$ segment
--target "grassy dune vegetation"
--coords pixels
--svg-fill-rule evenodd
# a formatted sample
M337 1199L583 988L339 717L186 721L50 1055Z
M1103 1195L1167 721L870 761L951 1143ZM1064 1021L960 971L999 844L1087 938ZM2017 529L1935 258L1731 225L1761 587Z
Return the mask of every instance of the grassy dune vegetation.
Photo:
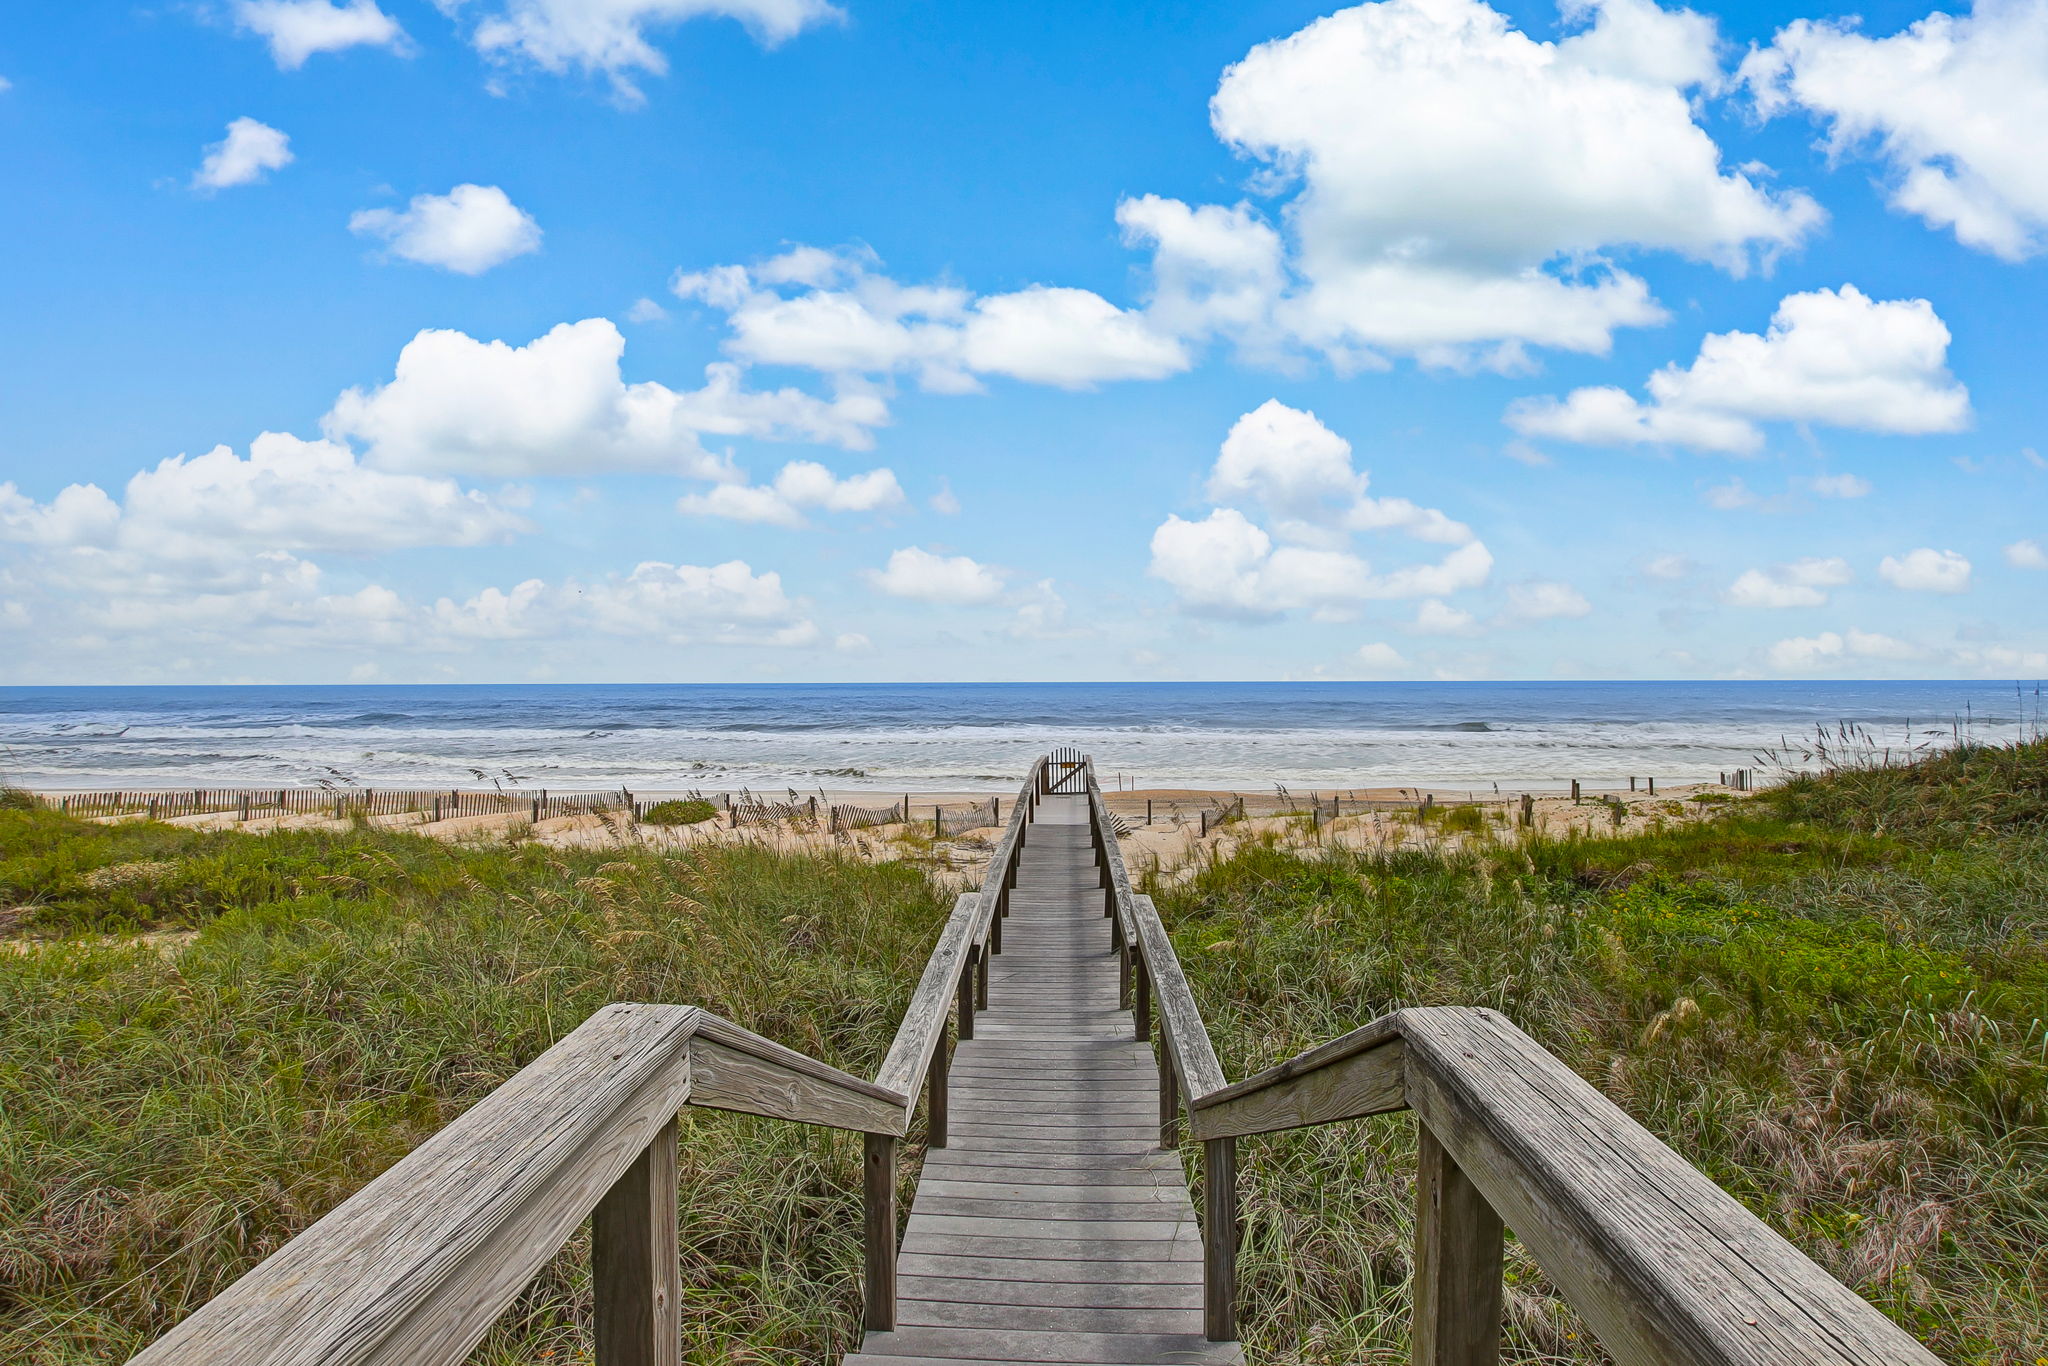
M33 1364L122 1360L472 1103L601 1005L616 999L694 1003L864 1075L878 1062L949 903L911 869L731 848L679 858L519 847L461 849L424 838L368 832L247 837L144 825L90 826L42 812L0 810L0 914L17 922L0 958L0 1361ZM854 1323L858 1251L858 1141L788 1125L694 1111L685 1121L683 1214L689 1350L694 1360L818 1360L842 1346ZM483 1362L575 1360L585 1343L587 1256L575 1246L520 1301L478 1355ZM181 949L108 931L197 929ZM55 944L18 935L71 934Z
M1960 751L1907 769L1858 769L1790 783L1711 822L1626 838L1522 843L1509 836L1451 853L1300 855L1254 848L1157 894L1230 1075L1239 1077L1404 1004L1471 1004L1498 1007L1827 1267L1951 1361L2030 1365L2048 1357L2048 803L2048 744ZM1244 1143L1246 1344L1255 1362L1405 1361L1407 1255L1412 1244L1412 1119L1394 1116ZM1520 1249L1510 1248L1511 1359L1548 1362L1602 1359Z
M1292 852L1257 846L1156 891L1231 1074L1237 1077L1404 1004L1497 1006L1949 1361L2032 1364L2048 1351L2048 753L2039 743L1795 782L1702 823L1621 838L1531 842L1481 821L1432 852ZM123 1359L612 999L692 1002L861 1073L880 1059L947 904L914 869L739 848L672 858L509 845L468 848L370 830L247 837L148 825L92 826L37 811L0 810L0 1360L41 1365ZM683 1206L688 1356L697 1361L831 1361L855 1324L858 1147L796 1126L699 1113L687 1118ZM1405 1361L1413 1122L1395 1116L1244 1144L1246 1334L1255 1363ZM574 1361L584 1354L585 1250L572 1246L495 1330L479 1361ZM1511 1358L1527 1363L1601 1360L1520 1249L1510 1249Z

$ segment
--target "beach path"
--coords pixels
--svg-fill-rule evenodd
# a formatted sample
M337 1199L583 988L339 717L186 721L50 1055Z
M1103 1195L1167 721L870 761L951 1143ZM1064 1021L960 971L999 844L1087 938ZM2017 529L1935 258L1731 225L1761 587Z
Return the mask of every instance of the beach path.
M950 1067L948 1143L928 1149L899 1254L897 1328L869 1333L846 1366L908 1366L935 1362L1184 1363L1188 1366L1240 1366L1241 1346L1204 1338L1202 1308L1203 1248L1179 1155L1160 1148L1158 1081L1152 1050L1134 1037L1134 1016L1119 1006L1117 962L1089 838L1086 798L1054 796L1042 799L1024 848L999 954L991 960L988 1008L975 1016L973 1038L959 1042Z

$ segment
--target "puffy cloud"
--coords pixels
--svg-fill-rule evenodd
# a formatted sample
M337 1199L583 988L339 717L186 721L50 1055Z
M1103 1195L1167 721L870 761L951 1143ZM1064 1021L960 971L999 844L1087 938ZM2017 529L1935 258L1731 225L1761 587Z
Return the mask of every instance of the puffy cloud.
M1254 344L1263 341L1270 311L1286 285L1285 248L1281 235L1246 205L1191 207L1180 201L1149 194L1120 201L1115 216L1129 246L1149 245L1152 250L1152 295L1148 310L1155 321L1175 335L1193 338L1220 332Z
M1766 658L1771 668L1782 673L1806 673L1861 661L1903 661L1922 657L1924 652L1910 643L1880 634L1852 629L1844 633L1825 631L1810 637L1796 637L1780 640L1767 649Z
M1591 26L1556 43L1533 40L1480 0L1386 0L1341 11L1255 49L1225 72L1211 105L1212 127L1230 147L1267 165L1262 187L1300 186L1287 211L1298 240L1295 264L1308 286L1279 306L1290 332L1342 359L1345 348L1404 351L1455 363L1474 344L1510 345L1493 358L1512 364L1524 343L1604 353L1614 328L1662 319L1641 280L1603 264L1559 271L1549 267L1616 247L1665 249L1741 271L1752 258L1798 244L1824 217L1807 195L1765 190L1743 172L1723 170L1717 146L1695 120L1690 96L1719 78L1713 21L1639 0L1613 0L1570 10Z
M667 59L647 38L648 29L706 16L733 18L743 23L763 45L773 46L819 22L842 17L841 11L824 0L503 0L476 23L471 38L479 51L502 62L531 65L558 75L573 70L606 76L621 100L635 104L643 98L633 78L636 74L663 75L668 69ZM436 0L452 11L459 0Z
M1879 575L1888 583L1903 590L1944 594L1959 594L1967 589L1973 568L1969 560L1953 551L1919 548L1900 556L1886 556L1879 564Z
M1874 301L1851 285L1785 296L1764 335L1735 331L1707 336L1690 367L1667 366L1649 377L1647 403L1615 387L1581 388L1562 401L1546 398L1516 401L1505 420L1524 437L1551 437L1589 444L1661 444L1740 454L1758 450L1765 440L1759 424L1768 421L1812 422L1897 435L1960 431L1971 420L1968 393L1945 368L1950 332L1925 299Z
M1818 558L1810 557L1764 570L1752 569L1741 574L1723 594L1723 600L1733 606L1776 609L1820 606L1828 601L1827 589L1852 582L1853 575L1846 561L1840 558Z
M442 640L559 638L590 630L604 634L693 645L801 646L816 643L822 633L804 614L804 605L787 594L777 572L755 572L746 561L734 560L711 566L645 561L626 574L585 581L572 578L554 586L534 578L506 591L491 587L461 603L442 597L431 610L432 632Z
M1270 617L1295 608L1310 608L1326 616L1339 615L1369 600L1440 597L1485 583L1493 558L1465 525L1404 499L1369 496L1369 475L1352 467L1350 445L1309 413L1270 400L1232 425L1209 477L1208 493L1214 503L1256 503L1270 523L1270 532L1233 505L1217 507L1198 522L1171 515L1152 535L1150 573L1173 586L1183 607L1198 613L1244 618ZM1380 574L1350 548L1357 533L1386 531L1457 547L1438 562L1410 565Z
M93 485L70 485L44 506L22 497L12 484L0 484L0 536L52 548L93 548L131 553L155 560L209 560L229 546L270 551L330 550L363 553L425 545L476 545L504 540L528 528L523 519L475 490L464 491L453 480L363 468L343 445L266 432L252 441L246 460L223 446L196 457L176 456L130 478L119 504Z
M802 511L807 508L838 512L865 512L900 506L905 502L903 492L891 469L880 468L841 479L817 462L797 461L786 463L770 485L720 484L703 493L686 495L678 501L678 509L686 513L797 528L807 525Z
M875 589L890 596L943 605L971 605L990 602L1003 591L1003 572L964 555L946 556L913 546L893 551L884 569L866 571L867 579Z
M2033 570L2048 570L2048 552L2038 540L2025 539L2006 546L2003 552L2006 562L2012 567Z
M1827 124L1829 152L1840 157L1867 148L1888 166L1890 204L1939 228L1951 228L1960 242L2014 261L2039 253L2048 241L2048 20L2048 0L1979 0L1966 15L1934 13L1889 37L1871 38L1855 31L1856 21L1796 21L1779 31L1770 47L1751 54L1740 71L1766 116L1799 106Z
M297 70L313 55L361 46L383 47L403 54L411 49L402 27L372 0L351 0L345 7L328 0L237 0L233 11L238 28L265 38L277 67L286 70Z
M502 188L465 183L442 195L423 194L413 197L405 211L380 208L360 210L350 217L350 231L384 240L391 254L410 261L473 276L540 248L542 231L532 217L512 203Z
M294 161L287 134L251 118L240 117L229 122L224 140L207 147L202 163L191 183L195 189L209 191L258 182L270 171L280 169Z
M391 383L372 389L350 389L322 422L331 436L365 442L367 461L382 468L431 472L458 471L513 476L649 469L728 482L738 478L727 462L702 448L700 432L869 445L868 428L887 419L884 404L868 393L849 393L828 402L791 389L747 392L735 365L709 366L704 389L678 392L651 381L626 385L619 373L625 338L604 318L561 324L525 346L478 341L457 330L424 330L402 349Z
M875 272L872 254L831 252L801 246L752 268L730 264L675 276L672 291L727 313L729 353L748 361L804 367L835 375L915 374L925 388L948 393L974 389L979 375L1000 375L1030 382L1078 389L1113 380L1158 378L1186 369L1191 362L1183 345L1139 313L1119 308L1088 290L1036 285L1015 292L978 297L951 286L906 286Z
M961 333L961 356L966 369L1007 376L1028 382L1080 389L1108 380L1161 378L1188 368L1189 356L1178 340L1154 330L1148 321L1086 290L1035 285L1020 291L978 299Z
M1591 605L1577 589L1566 583L1551 581L1532 581L1526 583L1511 585L1508 589L1509 609L1506 615L1509 620L1521 622L1584 617L1592 613Z

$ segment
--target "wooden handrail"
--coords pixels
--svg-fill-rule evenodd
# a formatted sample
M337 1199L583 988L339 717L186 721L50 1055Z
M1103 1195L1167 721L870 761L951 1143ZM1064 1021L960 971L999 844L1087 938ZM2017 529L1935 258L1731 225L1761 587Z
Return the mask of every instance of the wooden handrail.
M1137 944L1138 996L1158 1002L1163 1079L1182 1082L1190 1135L1204 1143L1207 1329L1212 1339L1235 1336L1235 1141L1240 1137L1411 1108L1419 1120L1413 1350L1416 1366L1492 1366L1499 1358L1504 1227L1509 1227L1621 1366L1939 1366L1938 1359L1496 1011L1453 1006L1402 1009L1235 1084L1224 1084L1195 1005L1151 898L1132 893L1091 765L1086 776L1100 859L1125 941Z
M905 1098L688 1006L621 1004L605 1007L490 1094L134 1358L149 1365L334 1366L344 1363L455 1363L467 1356L505 1306L672 1126L683 1105L700 1104L853 1129L892 1124ZM663 1285L667 1313L674 1314L676 1289ZM673 1163L666 1174L671 1212L675 1197Z
M676 1247L677 1113L686 1106L716 1108L863 1133L867 1327L894 1327L898 1142L908 1131L920 1089L930 1084L931 1141L943 1146L946 1013L957 999L964 1037L986 982L986 952L1000 950L1000 918L1047 768L1043 758L1031 770L979 891L957 898L876 1080L857 1078L690 1005L620 1004L606 1006L487 1096L133 1358L149 1366L445 1366L464 1360L501 1312L588 1216L592 1221L596 1345L601 1366L679 1366L680 1266Z

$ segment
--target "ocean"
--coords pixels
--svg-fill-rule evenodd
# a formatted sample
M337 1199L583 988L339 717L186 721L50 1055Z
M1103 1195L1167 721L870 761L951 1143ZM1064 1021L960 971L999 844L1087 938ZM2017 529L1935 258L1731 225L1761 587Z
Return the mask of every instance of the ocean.
M2041 720L2041 696L2032 682L1810 682L1226 683L140 687L0 688L0 782L45 789L271 786L339 782L378 787L519 786L570 789L967 791L1008 789L1047 748L1068 744L1093 754L1107 786L1209 788L1440 786L1521 790L1649 776L1670 783L1712 779L1820 726L1861 725L1885 745L1941 741L1963 726L1987 741L2014 738Z

